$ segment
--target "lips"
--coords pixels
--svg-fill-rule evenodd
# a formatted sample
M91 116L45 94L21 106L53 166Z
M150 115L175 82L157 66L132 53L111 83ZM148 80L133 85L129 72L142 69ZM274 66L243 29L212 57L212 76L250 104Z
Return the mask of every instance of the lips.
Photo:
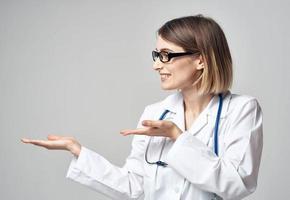
M171 75L172 74L164 73L160 73L161 79L163 81L167 80Z

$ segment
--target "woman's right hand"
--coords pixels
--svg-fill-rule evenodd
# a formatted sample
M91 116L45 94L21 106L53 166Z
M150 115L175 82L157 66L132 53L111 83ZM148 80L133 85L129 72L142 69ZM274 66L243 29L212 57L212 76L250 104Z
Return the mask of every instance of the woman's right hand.
M81 145L80 144L76 139L72 137L68 137L53 135L48 135L47 138L49 140L40 140L30 139L24 138L20 140L24 143L32 144L52 150L65 150L69 151L74 155L78 157L80 153L81 149Z

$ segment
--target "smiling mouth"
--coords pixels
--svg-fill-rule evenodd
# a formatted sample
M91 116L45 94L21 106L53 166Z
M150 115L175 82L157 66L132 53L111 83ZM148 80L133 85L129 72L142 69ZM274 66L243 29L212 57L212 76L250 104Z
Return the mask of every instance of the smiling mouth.
M163 81L164 81L168 79L171 75L172 74L160 74L162 82Z

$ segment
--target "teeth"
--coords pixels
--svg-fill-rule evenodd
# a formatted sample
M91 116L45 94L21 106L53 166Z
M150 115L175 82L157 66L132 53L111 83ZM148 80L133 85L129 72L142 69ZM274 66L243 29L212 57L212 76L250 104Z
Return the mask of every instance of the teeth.
M170 75L168 74L161 74L161 78L164 79L168 78Z

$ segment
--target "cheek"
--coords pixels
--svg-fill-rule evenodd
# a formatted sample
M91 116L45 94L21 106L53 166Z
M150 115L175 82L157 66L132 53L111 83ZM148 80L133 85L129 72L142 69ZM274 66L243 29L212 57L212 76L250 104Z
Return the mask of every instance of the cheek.
M195 71L194 73L194 71L192 67L190 66L180 66L177 68L172 73L172 74L175 80L181 82L186 82L193 79Z

